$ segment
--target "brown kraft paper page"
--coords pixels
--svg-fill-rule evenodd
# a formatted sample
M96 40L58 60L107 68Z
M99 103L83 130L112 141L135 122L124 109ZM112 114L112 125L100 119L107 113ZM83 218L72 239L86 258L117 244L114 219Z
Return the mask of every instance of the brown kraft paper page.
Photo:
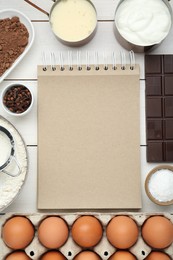
M38 209L100 209L141 208L140 180L140 119L139 92L140 88L139 81L139 69L138 65L134 70L127 69L122 71L120 67L116 70L109 69L105 71L101 64L98 72L93 68L88 72L84 66L82 72L74 68L71 72L67 68L63 71L58 70L52 71L50 67L44 72L42 66L38 66Z

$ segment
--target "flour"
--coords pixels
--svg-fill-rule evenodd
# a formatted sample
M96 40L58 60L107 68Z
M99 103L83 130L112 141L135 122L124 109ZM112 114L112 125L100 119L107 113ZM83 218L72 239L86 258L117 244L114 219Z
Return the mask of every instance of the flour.
M12 202L19 192L24 182L26 176L27 170L27 154L24 142L23 140L15 128L6 120L2 117L0 115L0 125L7 129L11 134L13 137L15 145L15 154L17 161L18 161L21 168L21 173L19 176L15 177L8 176L8 175L2 172L0 172L0 211L1 211L5 208ZM11 172L15 171L15 167L13 162L5 169ZM0 151L6 151L6 148L3 146L7 144L4 141L2 149L0 145ZM1 159L0 160L4 159L2 155ZM0 142L2 139L2 137L0 137Z
M11 149L11 145L10 140L6 134L1 131L0 132L0 167L7 161L10 155Z
M148 187L151 194L155 199L161 202L168 202L172 200L173 200L173 173L171 170L165 169L161 169L163 170L159 170L152 175L149 181Z

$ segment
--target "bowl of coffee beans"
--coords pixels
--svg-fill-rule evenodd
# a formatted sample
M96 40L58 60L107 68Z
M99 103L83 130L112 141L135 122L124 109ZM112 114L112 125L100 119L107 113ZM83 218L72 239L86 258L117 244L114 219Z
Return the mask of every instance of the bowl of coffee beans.
M33 106L33 95L30 89L23 85L24 84L19 84L15 83L17 84L12 84L5 87L2 93L2 99L1 97L2 105L2 106L7 113L11 115L18 116L24 115L30 111L32 106Z

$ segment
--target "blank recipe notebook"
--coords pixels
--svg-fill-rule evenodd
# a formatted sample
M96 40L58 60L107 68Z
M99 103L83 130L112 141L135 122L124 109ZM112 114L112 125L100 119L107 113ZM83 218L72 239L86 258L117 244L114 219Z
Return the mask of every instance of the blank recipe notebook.
M54 71L50 65L45 72L42 66L38 66L38 209L112 209L141 208L140 183L140 136L139 113L140 109L139 104L139 68L137 64L132 70L128 64L124 71L119 64L115 70L110 66L107 71L102 64L97 71L93 66L89 71L84 65L80 71L74 65L73 70L69 70L68 66L64 66L64 71L58 65Z

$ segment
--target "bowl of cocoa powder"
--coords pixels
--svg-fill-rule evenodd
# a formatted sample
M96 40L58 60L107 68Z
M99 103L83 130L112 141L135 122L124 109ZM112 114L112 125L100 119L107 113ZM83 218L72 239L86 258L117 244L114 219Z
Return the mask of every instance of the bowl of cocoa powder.
M31 48L34 41L35 35L34 28L32 23L26 15L19 11L14 9L7 9L3 10L0 10L0 82L2 82L12 71L22 60Z
M33 100L34 102L32 91L27 87L22 84L16 84L18 83L14 84L13 84L6 86L2 92L1 99L2 106L3 108L8 114L16 116L22 116L28 113L31 109L33 105Z

